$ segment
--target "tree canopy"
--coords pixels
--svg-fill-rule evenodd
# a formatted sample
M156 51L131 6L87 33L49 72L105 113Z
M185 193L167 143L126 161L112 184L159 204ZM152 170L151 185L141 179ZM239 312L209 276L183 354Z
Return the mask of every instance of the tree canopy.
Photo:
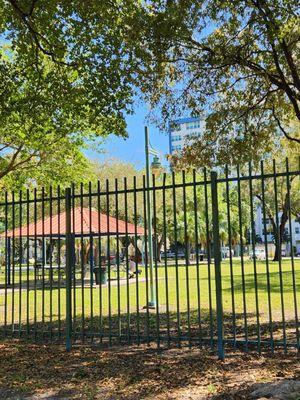
M300 79L299 68L300 52L299 3L295 0L240 0L228 1L220 0L194 1L190 0L178 1L161 0L150 3L147 23L141 20L140 25L134 32L137 42L144 46L140 50L142 85L143 90L153 107L158 107L162 111L163 121L165 126L171 118L180 116L189 112L206 120L206 128L203 136L192 138L192 145L186 147L183 158L186 164L203 165L212 161L222 163L236 163L251 159L259 159L266 151L270 151L282 136L292 141L299 149L300 139L299 133L300 109ZM296 119L298 127L296 133L289 130L288 126L291 119Z
M133 0L99 1L92 0L87 3L53 0L46 2L31 0L0 0L0 33L2 49L0 59L1 81L0 103L2 156L2 174L6 172L12 161L23 162L28 156L36 153L37 136L44 140L39 142L39 149L47 149L49 137L51 143L60 137L79 148L86 138L111 134L126 135L125 115L131 112L134 96L139 88L151 107L160 109L164 128L172 118L192 113L206 120L206 128L201 138L191 138L193 144L185 148L183 160L185 164L201 165L232 163L261 158L264 153L273 150L283 135L299 148L300 94L299 55L299 9L297 0L244 0L224 1L161 0L145 2ZM7 146L13 134L18 140L27 137L27 150ZM296 129L290 130L289 122L295 120Z
M64 97L69 104L69 109L77 112L89 122L91 132L95 126L104 126L108 132L124 134L125 125L123 112L130 111L132 90L134 60L129 57L129 47L124 38L128 23L136 9L136 2L132 1L103 2L91 1L88 5L78 1L63 1L53 0L48 2L4 0L0 1L2 11L0 15L0 33L5 44L9 44L14 55L14 59L17 66L25 71L34 71L39 84L46 83L53 91L57 91L56 97Z
M74 161L74 165L79 162L79 151L86 140L111 134L126 136L125 115L131 111L134 78L133 73L134 61L130 58L128 46L124 39L124 31L128 25L127 21L131 18L137 3L133 1L104 2L92 1L88 5L81 2L59 1L40 2L36 1L4 1L0 0L0 36L1 40L0 65L0 178L27 170L33 171L52 164L54 170L60 170L60 176Z

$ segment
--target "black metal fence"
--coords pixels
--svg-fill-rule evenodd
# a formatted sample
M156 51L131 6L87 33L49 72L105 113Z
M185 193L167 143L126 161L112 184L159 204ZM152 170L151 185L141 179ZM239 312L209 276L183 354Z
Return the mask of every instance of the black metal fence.
M76 186L63 190L51 188L10 194L6 193L0 207L2 230L0 241L0 333L6 337L18 337L39 340L64 340L69 348L74 341L114 344L156 342L158 346L178 344L217 346L219 357L223 359L225 346L252 348L259 352L264 348L299 349L298 293L300 281L300 169L298 164L287 162L278 172L275 164L261 164L259 170L251 167L219 170L208 174L207 170L165 174L154 178L151 187L147 187L145 177L135 178L132 183L127 180ZM149 205L152 211L151 222L148 218Z

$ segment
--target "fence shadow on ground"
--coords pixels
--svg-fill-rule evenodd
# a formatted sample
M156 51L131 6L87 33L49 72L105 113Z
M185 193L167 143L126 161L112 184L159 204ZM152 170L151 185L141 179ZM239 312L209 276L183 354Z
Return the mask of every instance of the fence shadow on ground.
M97 316L85 318L77 315L72 324L72 338L74 343L91 343L105 347L123 344L155 343L160 346L187 345L193 346L206 345L213 348L217 341L217 326L215 310L202 309L200 313L200 320L198 310L191 310L189 314L185 312L178 313L174 312L156 314L152 309L150 313L143 309L140 313L121 314L101 317ZM293 319L286 320L284 324L279 321L268 322L264 321L257 325L256 314L247 312L245 326L245 316L242 312L235 315L225 312L223 322L225 343L235 347L257 348L259 346L270 348L278 346L297 347L297 326ZM46 341L65 341L65 333L66 323L65 319L50 321L25 324L26 323L10 325L0 327L0 337L14 337L28 340L32 342Z

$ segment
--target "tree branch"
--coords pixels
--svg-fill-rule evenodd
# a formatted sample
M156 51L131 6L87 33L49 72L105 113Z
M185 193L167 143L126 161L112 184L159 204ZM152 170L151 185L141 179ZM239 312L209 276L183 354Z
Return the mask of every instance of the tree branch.
M57 60L56 56L55 51L50 49L51 45L47 38L40 33L35 29L33 24L30 19L33 11L36 0L33 0L33 2L29 13L24 12L19 6L16 0L8 0L14 9L21 20L27 28L30 33L37 48L44 54L51 57L53 61L59 64L67 66L76 66L76 63L68 63L61 60ZM46 43L49 49L45 48L40 41L40 39Z
M283 127L281 123L279 118L276 115L274 107L272 109L272 114L279 128L284 135L288 140L294 141L299 144L300 144L300 139L290 136L288 133Z
M10 161L5 169L1 172L0 173L0 179L6 175L15 168L15 162L23 147L23 145L20 145L12 156Z

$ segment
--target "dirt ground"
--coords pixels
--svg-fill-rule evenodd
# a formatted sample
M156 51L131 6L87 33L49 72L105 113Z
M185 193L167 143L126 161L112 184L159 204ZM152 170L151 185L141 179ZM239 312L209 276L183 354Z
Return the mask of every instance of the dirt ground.
M0 343L1 364L0 371L0 399L100 399L104 400L123 399L157 399L248 399L258 382L275 382L285 379L300 380L300 364L296 354L284 355L280 351L274 355L266 354L259 356L254 352L246 354L239 351L227 353L227 358L223 362L207 349L174 348L158 352L156 348L144 346L124 346L105 350L88 346L78 346L68 354L61 345L37 345L14 341Z

